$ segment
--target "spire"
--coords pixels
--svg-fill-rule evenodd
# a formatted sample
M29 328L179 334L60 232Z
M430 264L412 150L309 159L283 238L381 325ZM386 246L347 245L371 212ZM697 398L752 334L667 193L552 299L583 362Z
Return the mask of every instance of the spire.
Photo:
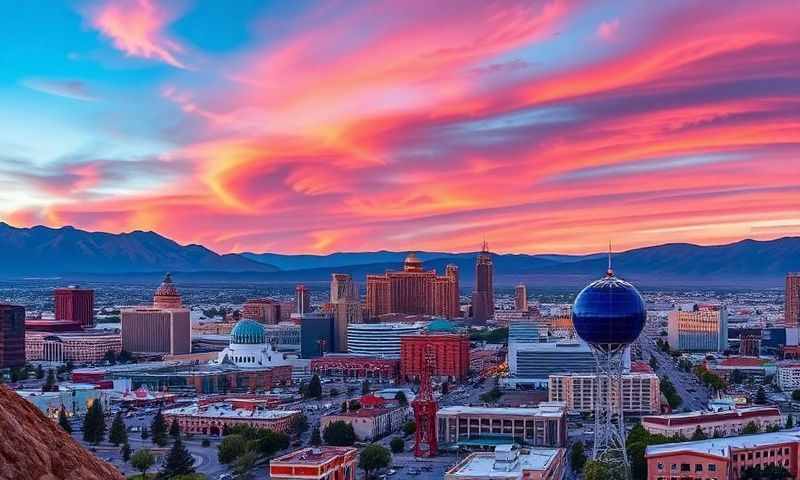
M611 241L609 241L608 254L608 261L607 276L614 276L614 272L612 268L611 257L612 252L611 249Z
M482 245L482 253L488 253L488 244L484 238Z

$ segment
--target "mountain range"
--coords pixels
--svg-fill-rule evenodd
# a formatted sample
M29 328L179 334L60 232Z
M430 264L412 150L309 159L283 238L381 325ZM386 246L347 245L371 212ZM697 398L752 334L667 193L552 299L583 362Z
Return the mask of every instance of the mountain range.
M166 271L179 272L187 279L266 282L323 282L329 280L331 272L350 273L361 283L367 274L400 269L408 252L379 251L373 252L344 252L325 255L288 255L272 253L245 253L218 254L200 245L181 245L154 232L137 231L119 234L83 231L72 227L52 228L41 226L20 229L0 222L0 273L4 276L64 275L113 276L136 274L161 274ZM785 237L769 241L744 240L724 245L706 246L682 243L672 243L613 253L613 269L626 278L654 286L701 286L780 287L787 272L800 270L800 237ZM588 255L528 254L493 254L496 285L510 285L522 281L558 286L579 285L606 272L607 254L598 253ZM476 252L459 253L437 252L416 252L426 267L442 272L448 263L458 264L464 285L472 284Z

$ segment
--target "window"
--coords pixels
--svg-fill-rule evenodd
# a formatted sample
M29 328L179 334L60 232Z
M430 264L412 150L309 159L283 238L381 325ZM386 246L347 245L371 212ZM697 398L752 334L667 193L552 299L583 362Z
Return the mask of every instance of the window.
M695 472L702 472L703 470L703 465L701 464L695 464Z
M755 458L757 459L761 458L761 453L762 452L758 451L756 452L755 453Z
M711 472L716 472L716 464L708 464L708 471Z
M682 463L684 464L681 464L681 471L684 472L688 472L692 469L691 468L690 464L686 463Z
M663 463L658 463L657 465L657 469L660 471L662 471L664 467Z
M753 452L748 452L747 454L747 458L748 460L752 460L753 458Z
M675 463L671 464L671 469L672 471L676 471L677 469L677 464L673 464Z

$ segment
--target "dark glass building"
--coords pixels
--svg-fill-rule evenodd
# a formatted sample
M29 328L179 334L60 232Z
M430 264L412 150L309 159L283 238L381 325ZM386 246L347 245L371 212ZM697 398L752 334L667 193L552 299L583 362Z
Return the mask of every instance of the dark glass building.
M5 304L0 304L0 368L4 368L19 367L25 365L25 307Z
M335 351L334 338L334 320L333 316L319 313L310 313L300 316L300 332L301 354L301 358L314 358L323 356L325 353Z

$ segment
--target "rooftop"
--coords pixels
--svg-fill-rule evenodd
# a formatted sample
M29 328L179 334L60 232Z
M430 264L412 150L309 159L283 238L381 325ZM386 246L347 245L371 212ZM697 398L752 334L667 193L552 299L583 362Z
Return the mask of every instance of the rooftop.
M647 416L642 418L643 422L654 423L664 425L673 425L677 426L681 425L708 422L716 422L734 419L752 418L767 415L780 416L780 410L774 407L760 407L756 406L731 410L715 411L698 411L661 415Z
M665 444L648 446L646 450L646 456L650 457L682 452L700 453L729 459L731 448L738 449L749 449L769 446L778 444L791 443L800 441L800 430L787 431L711 439L699 441Z
M280 457L275 458L270 461L271 466L280 464L303 465L321 465L329 462L339 457L348 454L356 455L357 449L350 447L343 447L321 446L313 448L305 448L291 452Z
M377 417L385 414L391 410L384 408L361 408L355 411L349 411L346 413L339 413L328 415L326 416L333 417L345 417L364 418L368 418Z
M548 416L559 417L565 414L565 404L561 402L541 402L538 407L486 407L452 406L439 408L438 415L505 415L528 416Z
M511 450L510 446L498 445L495 453L488 452L474 453L448 471L447 476L456 478L461 477L468 478L483 477L516 479L523 478L523 471L544 471L557 456L561 449L545 448L536 448L520 451L519 455L515 460L509 461L498 460L498 456L507 456Z
M163 411L165 415L186 416L198 416L212 418L222 418L226 419L235 418L242 418L266 420L272 420L285 418L302 412L294 410L270 410L257 408L252 410L246 409L234 409L229 402L210 403L202 406L192 405Z

